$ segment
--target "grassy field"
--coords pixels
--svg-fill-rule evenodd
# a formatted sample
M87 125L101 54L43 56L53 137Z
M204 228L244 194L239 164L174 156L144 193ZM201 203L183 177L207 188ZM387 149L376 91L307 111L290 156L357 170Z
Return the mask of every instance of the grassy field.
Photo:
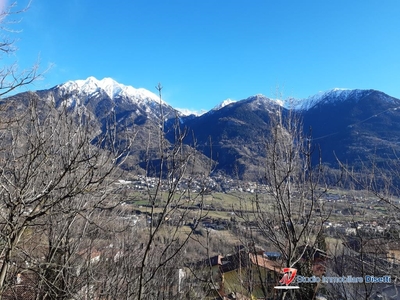
M234 192L230 193L224 193L218 192L199 196L197 195L179 194L179 192L172 196L172 201L173 205L178 205L181 210L192 209L194 212L202 208L204 212L207 211L207 216L214 219L224 219L229 220L237 212L241 212L247 214L253 210L252 204L256 198L255 194ZM330 213L329 221L333 222L373 220L391 213L388 207L365 195L364 191L328 190L328 195L340 197L338 201L323 201L323 210L326 214ZM143 213L150 213L151 210L149 198L154 198L154 194L149 194L139 191L131 191L127 197L126 202L132 210L140 211ZM156 204L155 213L160 213L168 198L167 192L160 192L156 198ZM262 210L268 212L272 212L273 200L268 198L268 194L257 195L263 204Z

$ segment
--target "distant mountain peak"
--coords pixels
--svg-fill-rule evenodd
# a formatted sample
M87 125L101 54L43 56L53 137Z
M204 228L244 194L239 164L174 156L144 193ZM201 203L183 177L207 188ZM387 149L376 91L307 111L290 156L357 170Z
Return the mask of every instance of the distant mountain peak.
M175 108L179 113L182 116L200 116L206 112L204 111L199 111L201 112L193 110L184 108Z
M306 110L310 109L318 104L326 104L338 102L342 102L351 99L359 99L372 93L374 90L351 89L339 88L335 88L327 91L320 92L315 95L309 97L300 101L296 106L297 109Z
M223 101L219 104L212 109L214 110L218 110L228 105L236 102L236 101L229 98Z
M273 99L269 98L262 94L257 94L252 96L251 96L244 100L243 101L249 104L252 109L255 110L260 109L262 106L265 110L266 109L271 111L276 110L277 107L285 107L285 102L281 100L277 99Z
M136 99L145 99L160 102L159 96L143 88L139 88L137 89L131 86L127 86L119 83L113 79L108 77L99 80L92 76L86 78L88 79L69 81L57 87L67 92L76 92L88 95L92 95L98 93L102 91L108 95L112 99L119 97L126 97ZM161 104L166 104L163 100Z

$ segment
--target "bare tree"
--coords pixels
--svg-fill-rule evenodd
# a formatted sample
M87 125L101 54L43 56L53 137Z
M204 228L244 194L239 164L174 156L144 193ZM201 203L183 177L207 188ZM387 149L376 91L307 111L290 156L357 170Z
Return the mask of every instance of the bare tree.
M149 211L149 224L139 229L119 214L122 194L115 183L119 175L119 166L129 144L122 150L116 147L115 120L111 118L107 132L100 134L97 126L84 111L44 101L31 92L24 95L2 100L0 108L0 134L2 142L0 152L0 298L11 299L23 297L27 299L91 299L95 298L114 299L155 299L176 297L184 294L180 283L184 273L179 268L184 266L182 256L189 240L203 214L201 202L205 189L201 176L195 178L197 153L194 148L184 146L183 141L187 134L177 124L173 127L175 142L171 145L165 137L165 116L161 113L158 135L154 137L158 142L158 150L148 149L148 175L156 162L156 182L154 187L148 186L147 196ZM0 69L0 97L32 82L39 77L37 64L27 70L19 71L16 63ZM11 18L24 11L13 11L16 6L12 4L7 10L1 13L0 21L4 30L14 22ZM14 40L5 39L0 44L0 51L3 56L15 53ZM181 229L186 222L192 222L189 232ZM199 210L190 210L194 205L198 205ZM104 145L111 146L109 151L104 149ZM109 280L104 281L104 275L109 275ZM185 177L185 187L180 186ZM161 98L161 85L158 89Z
M346 299L377 299L394 297L398 296L400 288L397 283L399 276L400 257L394 253L399 252L400 229L398 216L400 208L398 184L399 176L398 168L399 164L399 159L395 151L392 157L384 161L375 158L362 162L361 168L352 168L338 161L347 179L346 186L351 188L352 192L363 196L354 197L353 202L360 202L367 209L362 217L354 215L354 208L350 205L349 211L353 213L351 226L352 234L337 236L343 242L343 246L335 253L332 270L340 275L351 274L364 280L358 284L332 286L330 291L334 297L342 297ZM380 284L372 284L365 281L368 276L388 279ZM380 211L374 210L379 207Z
M34 64L30 69L19 70L17 62L7 65L3 65L0 69L0 97L5 95L16 89L29 84L41 76L38 71L39 67L38 63ZM9 37L6 33L18 33L18 30L11 27L18 23L18 16L23 13L28 9L29 5L23 10L16 10L16 2L13 2L12 4L5 8L5 10L0 12L0 30L6 34L2 36L0 43L0 60L15 53L17 49L15 44L15 40Z
M157 177L154 186L148 186L147 193L150 211L149 215L150 221L144 247L139 270L138 290L136 299L159 299L159 295L154 295L154 283L160 284L160 278L166 279L170 278L169 273L180 257L196 227L204 214L201 208L205 190L205 186L199 186L196 191L194 186L196 162L198 154L194 146L188 147L184 145L184 140L187 134L185 130L181 131L178 118L172 128L174 135L174 143L170 144L165 137L165 120L161 105L162 93L162 87L160 84L156 87L159 93L161 114L158 137L158 147L155 173ZM188 232L182 234L183 225L193 218L197 220ZM200 209L194 212L188 208L197 204ZM148 159L148 173L152 162ZM164 242L160 243L160 239L163 235ZM150 151L147 158L151 159ZM202 174L207 177L210 174ZM175 273L179 270L175 267ZM181 262L178 266L183 267ZM167 229L168 234L164 235ZM182 184L185 179L184 187Z
M321 164L314 166L312 156L317 155L310 136L304 136L301 121L294 111L284 112L280 110L271 115L271 124L265 145L266 153L264 181L266 188L265 194L257 195L252 203L253 217L258 232L270 242L271 247L282 254L283 267L297 268L303 276L312 276L312 262L323 228L324 223L328 219L330 212L326 210L320 199L327 190L327 186L324 182L324 171ZM294 299L313 299L316 295L316 287L309 284L293 295ZM289 293L285 292L281 295L281 299L287 297Z
M24 102L10 99L4 105L12 108L1 112L2 124L0 130L3 143L0 152L0 201L1 252L2 264L0 268L0 293L13 283L15 278L10 275L16 270L38 275L43 282L59 296L68 281L59 274L67 268L65 262L67 250L74 246L69 243L69 238L77 239L77 236L69 237L71 226L76 222L85 220L91 211L111 206L110 194L117 166L115 162L119 157L98 147L103 141L102 139L97 146L92 143L95 131L89 118L78 111L70 111L66 108L57 109L51 104L38 99L31 93L30 98ZM30 253L25 247L35 245L38 255L47 252L45 260ZM38 269L32 268L32 261L37 265ZM29 239L32 243L26 243Z
M164 136L164 118L161 116L159 130L154 137L150 135L147 156L147 175L144 179L147 188L141 194L136 192L131 193L122 186L120 190L105 180L91 190L94 193L77 195L68 202L63 202L56 206L42 220L42 230L46 235L45 259L39 259L41 268L37 267L40 280L40 298L73 297L80 299L183 299L192 291L187 288L187 274L184 269L185 265L185 253L190 239L205 213L202 208L203 198L206 190L205 177L196 171L196 162L198 154L194 148L184 146L185 131L181 131L177 123L172 127L175 137L175 143L169 143ZM132 212L133 208L127 203L138 200L144 202L145 210L139 216ZM156 151L150 145L158 144ZM99 171L105 167L96 166ZM159 85L160 98L162 89ZM102 145L102 141L97 142Z

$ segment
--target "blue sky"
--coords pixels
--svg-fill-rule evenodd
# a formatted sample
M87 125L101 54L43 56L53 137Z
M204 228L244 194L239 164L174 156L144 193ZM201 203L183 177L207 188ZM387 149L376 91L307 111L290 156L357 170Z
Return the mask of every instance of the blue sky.
M400 99L400 1L342 0L329 1L267 0L116 0L112 1L76 0L61 1L33 0L30 9L21 16L21 22L11 26L16 30L23 30L18 34L11 33L17 40L18 53L11 58L18 61L20 68L27 68L40 56L41 69L45 69L51 64L52 68L29 89L45 89L69 80L84 79L90 76L98 78L111 77L123 84L142 87L155 92L155 86L160 81L164 87L164 99L174 107L196 110L209 109L228 98L238 100L260 93L275 98L279 93L286 97L304 98L322 91L337 87L343 88L378 89ZM19 0L19 7L24 6L29 0Z

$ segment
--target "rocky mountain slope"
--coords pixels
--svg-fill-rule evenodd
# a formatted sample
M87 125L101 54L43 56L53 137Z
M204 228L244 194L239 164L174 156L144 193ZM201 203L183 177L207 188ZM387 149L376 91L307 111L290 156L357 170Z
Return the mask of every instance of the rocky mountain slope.
M296 105L292 112L302 121L304 134L309 134L316 153L314 157L316 163L321 157L323 163L333 168L338 168L339 161L356 167L367 161L383 162L388 159L394 157L394 153L400 153L400 100L375 90L353 90L335 89L330 91L318 94L302 101L295 101ZM210 149L202 148L203 153L213 153L213 157L218 157L219 168L227 173L243 176L257 177L257 172L262 172L263 164L265 157L264 148L265 138L268 133L269 118L279 110L284 117L289 113L289 109L282 102L269 99L263 96L259 95L229 105L190 120L185 123L195 134L198 143ZM211 140L212 152L209 146Z
M377 162L392 158L396 152L400 154L400 100L389 96L379 91L373 90L349 90L345 91L334 91L321 95L314 104L302 112L305 128L312 128L313 142L321 148L323 161L333 166L337 164L336 159L356 166L366 161L376 160Z

